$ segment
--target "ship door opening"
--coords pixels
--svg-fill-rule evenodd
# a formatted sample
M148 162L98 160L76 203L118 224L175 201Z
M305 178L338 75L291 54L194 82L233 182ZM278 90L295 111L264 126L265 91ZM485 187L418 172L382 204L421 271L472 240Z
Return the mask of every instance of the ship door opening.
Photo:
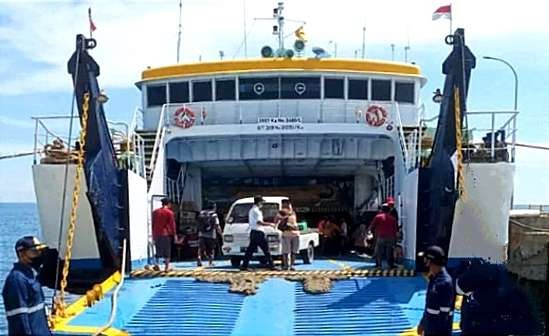
M344 219L348 226L349 237L362 222L368 225L386 196L393 195L394 185L393 158L384 160L283 160L250 160L250 162L234 162L182 163L173 159L167 159L166 182L166 192L177 204L177 215L178 233L184 237L186 248L175 256L180 259L193 256L198 245L197 216L205 201L210 200L216 202L222 227L231 204L238 199L256 195L289 197L300 222L306 222L308 228L316 229L321 219L328 218L339 224Z

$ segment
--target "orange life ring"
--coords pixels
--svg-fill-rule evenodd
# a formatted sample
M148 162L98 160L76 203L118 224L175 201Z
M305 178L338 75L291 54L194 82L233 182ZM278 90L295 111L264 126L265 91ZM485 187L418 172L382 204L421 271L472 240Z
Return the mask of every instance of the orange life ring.
M366 121L369 125L376 127L382 126L387 120L388 114L387 112L382 106L378 105L372 105L367 108L365 115Z
M187 107L185 106L176 110L174 114L174 124L182 128L189 128L193 126L196 120L195 113Z

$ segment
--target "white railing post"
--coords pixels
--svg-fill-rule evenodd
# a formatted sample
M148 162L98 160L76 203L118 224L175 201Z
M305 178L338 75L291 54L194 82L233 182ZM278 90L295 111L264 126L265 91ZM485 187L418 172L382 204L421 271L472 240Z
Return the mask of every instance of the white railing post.
M170 103L165 103L162 107L158 122L156 135L150 162L149 167L151 178L156 164L156 157L158 149L160 145L161 139L163 139L165 132L166 119L165 112L169 104Z
M511 157L511 162L515 163L515 154L516 136L517 129L516 126L516 119L518 112L519 111L515 111L515 114L511 117L513 118L512 127L513 128L512 132L512 138Z
M491 113L491 149L490 147L491 155L491 159L494 160L495 156L495 135L494 130L495 132L495 114L493 113Z
M38 119L36 119L35 122L34 140L34 149L33 160L33 164L36 164L37 162L36 158L38 139Z
M405 163L405 167L406 167L409 160L408 153L404 136L399 107L398 103L395 102L394 105L396 113L397 119L397 126L399 134L399 138L401 147L404 157Z

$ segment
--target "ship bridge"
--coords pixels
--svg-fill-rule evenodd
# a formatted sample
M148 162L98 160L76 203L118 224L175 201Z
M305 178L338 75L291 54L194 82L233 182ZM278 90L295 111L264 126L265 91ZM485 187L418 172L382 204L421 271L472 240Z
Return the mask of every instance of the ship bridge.
M350 196L346 206L350 212L353 208L374 206L374 199L395 193L394 166L404 171L418 159L407 159L407 147L418 145L409 145L406 130L418 128L420 115L419 91L425 82L418 67L412 64L366 60L349 60L318 58L269 58L265 59L188 64L148 69L143 72L141 81L137 83L143 94L142 134L150 139L148 167L151 178L151 188L157 188L156 194L169 194L178 201L193 201L200 207L203 198L213 199L222 204L228 204L245 190L249 193L294 192L303 185L340 183L348 186ZM225 186L226 195L219 191L219 186Z

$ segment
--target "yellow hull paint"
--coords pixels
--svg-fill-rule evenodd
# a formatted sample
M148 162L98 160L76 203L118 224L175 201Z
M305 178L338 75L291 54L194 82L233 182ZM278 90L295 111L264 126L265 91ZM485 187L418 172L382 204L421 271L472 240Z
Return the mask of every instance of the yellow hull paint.
M86 294L84 295L66 308L66 317L54 317L52 332L62 332L80 334L92 334L98 331L100 327L84 326L76 326L68 325L70 321L86 310L88 307ZM121 276L120 272L115 272L113 275L100 284L102 292L105 294L117 286L121 280ZM108 336L124 336L129 334L114 328L109 328L101 334Z
M279 58L267 58L263 59L209 62L175 65L148 69L142 72L142 81L148 81L189 76L237 73L256 72L305 71L323 71L368 73L420 77L421 73L419 66L410 64L386 61L368 60L324 59L310 58L299 58L295 59Z

